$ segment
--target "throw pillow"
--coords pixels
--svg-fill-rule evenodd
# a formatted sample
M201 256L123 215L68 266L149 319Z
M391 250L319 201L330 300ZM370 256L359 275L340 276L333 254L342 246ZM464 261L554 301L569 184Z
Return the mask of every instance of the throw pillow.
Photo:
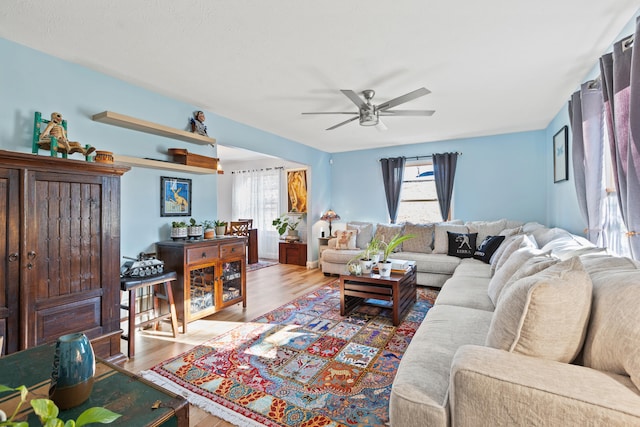
M433 253L447 254L449 245L448 242L448 236L447 232L462 233L467 233L469 232L467 227L463 225L454 224L436 223L434 231L434 246Z
M512 254L501 267L501 268L495 271L489 283L487 291L489 297L495 306L498 304L499 296L510 279L523 264L535 256L543 254L540 250L527 247L516 250L513 254Z
M476 250L476 245L477 233L458 233L448 232L448 255L463 258L471 258Z
M384 242L387 243L397 234L403 235L404 225L402 224L377 224L376 228L375 237ZM402 250L402 243L399 246L395 248L393 252L398 252Z
M346 225L347 230L357 230L356 244L357 248L361 249L365 249L372 238L373 234L373 224L364 222L350 222Z
M516 250L523 248L530 248L537 249L537 246L531 238L527 235L518 235L504 248L497 259L492 263L493 271L497 271L508 259ZM495 254L499 254L497 250Z
M593 285L593 307L582 355L584 365L598 370L624 375L628 375L636 387L640 388L640 326L640 309L640 271L634 266L624 267L619 264L619 268L626 268L626 270L600 270L591 274Z
M433 237L435 225L433 224L420 224L406 223L404 229L404 234L412 234L416 237L403 242L403 251L408 252L425 253L427 254L432 252Z
M574 360L582 346L590 313L592 293L592 283L579 258L575 257L569 260L558 263L532 276L522 278L503 290L493 315L485 345L492 347L533 357L543 358L568 363Z
M488 264L492 255L498 248L501 245L505 238L505 236L501 236L487 236L481 243L476 251L474 252L473 257L482 261Z
M336 236L336 249L338 250L357 249L356 244L356 240L357 230L339 230L335 232Z

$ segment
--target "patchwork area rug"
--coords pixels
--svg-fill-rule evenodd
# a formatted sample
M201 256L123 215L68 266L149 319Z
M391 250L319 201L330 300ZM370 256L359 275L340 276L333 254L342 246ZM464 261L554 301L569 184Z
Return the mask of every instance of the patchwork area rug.
M339 316L339 283L334 282L289 303L256 319L141 373L146 378L186 398L192 403L221 418L240 426L384 426L388 421L388 405L391 387L400 359L416 330L433 304L438 292L419 288L417 301L398 327L392 326L390 309L362 305L346 317Z
M278 264L278 261L269 260L265 260L261 259L257 263L249 264L246 265L246 271L248 272L257 270L271 266Z

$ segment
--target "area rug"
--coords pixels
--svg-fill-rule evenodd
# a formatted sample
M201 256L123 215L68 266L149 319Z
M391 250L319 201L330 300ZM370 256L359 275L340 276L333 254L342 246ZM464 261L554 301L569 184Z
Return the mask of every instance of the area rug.
M391 385L401 358L416 330L433 304L438 291L419 288L417 301L398 327L392 326L390 309L362 305L346 317L339 316L339 289L336 281L280 307L260 317L141 373L143 377L184 397L214 415L238 426L384 426L388 421L388 407Z
M278 264L278 261L274 260L265 260L261 259L257 263L249 264L246 265L246 271L249 272L272 266Z

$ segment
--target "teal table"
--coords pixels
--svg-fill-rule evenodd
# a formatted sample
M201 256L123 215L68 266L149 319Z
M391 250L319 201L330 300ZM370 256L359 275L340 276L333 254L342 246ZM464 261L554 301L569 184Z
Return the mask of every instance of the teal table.
M107 426L162 426L189 427L189 406L186 399L163 389L120 367L97 358L95 380L91 396L83 405L60 412L59 418L65 421L76 418L86 409L96 406L104 407L123 416ZM0 384L14 388L24 384L30 391L28 400L35 398L48 398L51 368L53 360L55 344L40 346L11 354L0 358ZM0 408L10 416L19 401L19 393L0 393ZM23 420L27 417L30 425L40 425L37 416L33 413L29 404L24 404L18 419Z

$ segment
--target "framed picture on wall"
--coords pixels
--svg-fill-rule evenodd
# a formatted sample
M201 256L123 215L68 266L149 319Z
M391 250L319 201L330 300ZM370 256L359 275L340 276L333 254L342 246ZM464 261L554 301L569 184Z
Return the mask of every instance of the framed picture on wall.
M555 134L553 138L554 172L554 183L568 180L568 127L564 126Z
M298 170L287 170L287 176L288 212L307 213L307 178L306 169L300 169Z
M192 179L165 177L161 177L161 193L160 208L162 217L175 216L191 216Z

